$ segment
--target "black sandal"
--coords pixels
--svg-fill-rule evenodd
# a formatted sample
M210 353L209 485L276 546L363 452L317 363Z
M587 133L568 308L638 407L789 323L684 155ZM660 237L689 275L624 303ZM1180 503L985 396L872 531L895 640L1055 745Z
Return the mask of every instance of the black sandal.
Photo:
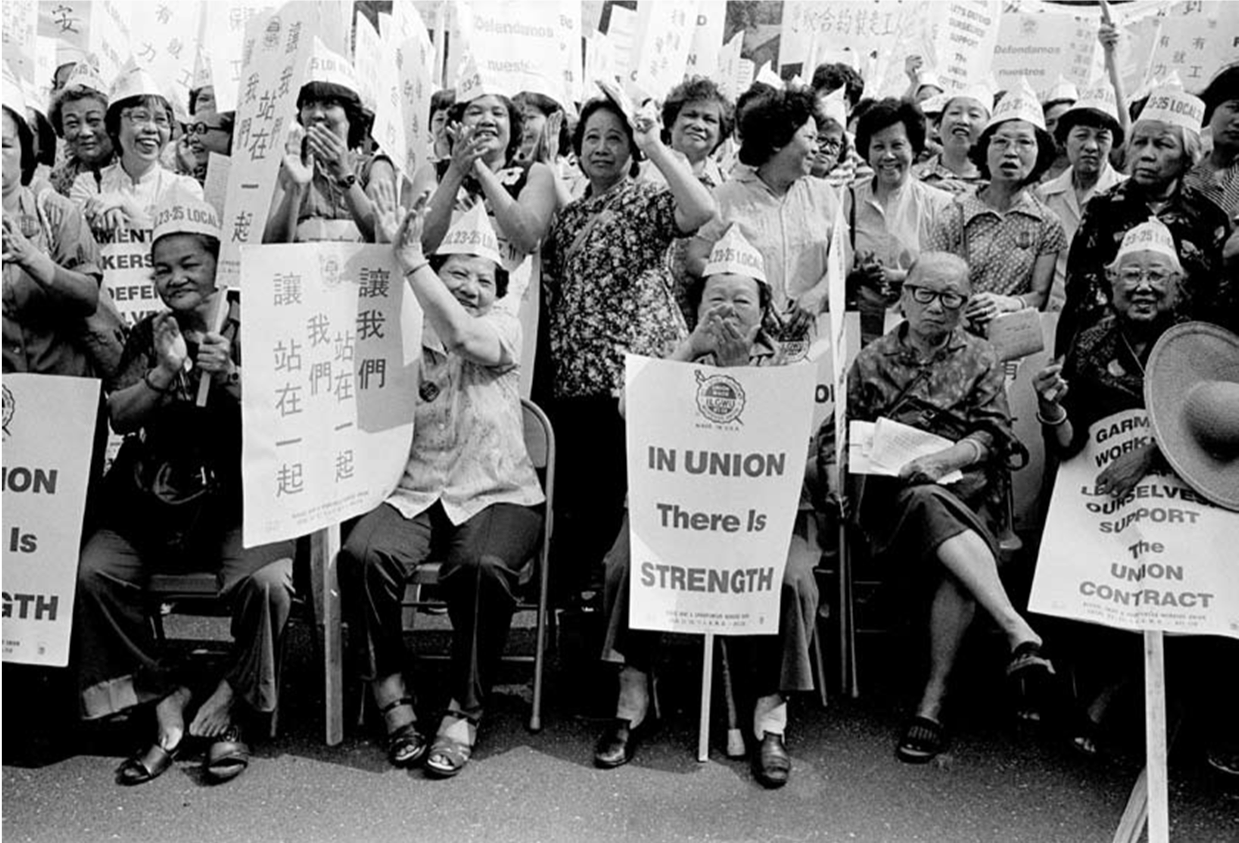
M415 720L401 725L387 734L387 753L389 761L394 767L410 767L422 760L428 747L427 739L418 731ZM406 696L397 699L381 707L380 712L384 715L402 705L413 707L414 700Z
M945 750L947 744L945 729L940 722L918 715L909 721L897 746L896 755L902 762L917 764L928 762Z
M116 770L116 782L121 785L132 786L150 781L160 776L170 768L178 755L185 739L184 735L178 745L170 750L164 749L157 741L144 751L136 754L125 760Z
M243 739L241 727L234 722L222 733L214 738L204 759L203 768L206 778L215 783L222 783L235 778L247 769L250 761L250 749Z

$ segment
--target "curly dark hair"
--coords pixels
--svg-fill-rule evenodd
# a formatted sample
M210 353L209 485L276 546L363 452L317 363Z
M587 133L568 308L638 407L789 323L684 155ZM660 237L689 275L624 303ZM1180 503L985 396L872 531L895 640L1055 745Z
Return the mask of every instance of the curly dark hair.
M813 72L811 87L819 94L829 93L841 87L845 89L844 94L850 107L854 106L863 96L864 86L864 80L855 69L844 63L828 63L818 65Z
M296 104L298 111L298 121L300 121L300 111L307 103L316 102L337 101L345 111L349 126L346 143L350 150L361 147L369 133L374 118L363 106L358 93L346 87L332 83L316 81L303 85L299 92Z
M742 142L739 154L740 162L750 166L760 166L791 141L797 131L811 119L815 119L815 94L809 89L780 90L771 88L769 92L757 96L750 102L746 102L739 119Z
M1032 170L1020 186L1025 187L1037 183L1045 172L1053 165L1058 153L1057 146L1052 136L1046 130L1033 126L1038 146L1038 154ZM987 163L988 146L997 129L1006 122L1011 122L1006 120L985 129L969 152L969 157L978 168L983 179L989 180L992 178Z
M514 160L520 148L523 131L523 119L516 103L511 98L501 95L494 95L506 106L509 122L509 139L504 156L505 166ZM462 122L470 101L454 101L448 109L448 122Z
M579 161L587 124L592 115L601 110L609 111L617 118L627 138L631 160L629 174L634 177L638 174L643 157L635 141L633 131L621 109L617 104L607 97L595 97L586 102L581 109L580 116L572 137L572 148Z
M172 106L163 96L146 94L129 97L111 103L105 114L105 130L110 138L119 160L122 149L119 138L121 113L127 109L142 107L154 110L160 108L165 109L170 129L174 121L174 116Z
M54 97L48 115L50 122L58 137L64 137L63 122L63 108L67 103L85 99L93 99L100 103L102 109L106 112L108 105L108 100L106 95L93 89L75 84L72 88L64 89Z
M876 102L861 115L857 123L856 140L857 149L862 158L867 161L872 137L887 128L899 123L903 124L915 158L924 150L926 137L924 116L917 104L911 100L889 97Z
M508 272L500 265L496 265L495 270L495 278L496 300L503 298L506 294L508 290L509 278ZM431 268L437 275L451 255L447 254L435 254L427 257Z
M677 85L669 92L662 108L663 142L669 145L671 141L670 130L683 107L691 102L716 102L719 106L719 139L711 153L732 133L734 125L734 110L732 104L713 80L702 76L693 76Z

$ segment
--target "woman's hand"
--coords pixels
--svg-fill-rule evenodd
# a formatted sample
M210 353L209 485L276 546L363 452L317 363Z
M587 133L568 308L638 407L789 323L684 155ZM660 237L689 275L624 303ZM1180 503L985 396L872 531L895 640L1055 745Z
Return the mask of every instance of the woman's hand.
M1119 29L1114 23L1101 20L1097 34L1099 43L1102 45L1104 51L1108 53L1112 53L1116 50L1120 35Z
M152 323L153 343L159 367L172 377L176 377L184 368L188 355L186 343L176 319L171 311L165 311L154 315Z
M908 55L905 60L905 73L913 84L918 83L921 69L924 64L923 58L919 55Z
M303 186L309 184L313 176L313 168L311 162L302 157L302 147L306 134L301 124L294 122L290 127L285 146L285 153L281 161L280 178L286 187L291 186Z
M320 124L312 124L307 131L306 138L307 151L315 157L332 178L339 179L353 172L352 155L347 146L345 139L341 138L334 132Z
M20 226L14 225L10 216L4 216L2 221L3 231L2 259L4 263L15 263L24 269L30 266L42 252L20 231Z
M427 263L422 246L422 236L426 215L429 209L430 191L426 191L417 199L412 208L405 216L395 232L390 234L396 258L405 274L414 269ZM382 227L386 227L390 224L385 220Z
M1062 378L1061 373L1063 369L1063 360L1061 356L1034 375L1032 383L1038 398L1042 416L1052 419L1062 412L1061 402L1068 392L1069 386L1066 380Z
M93 230L114 231L128 226L133 222L145 216L143 211L132 198L116 192L111 192L91 197L86 203L83 210L84 215Z
M445 130L451 144L451 158L448 170L454 170L458 177L463 178L473 173L475 165L487 154L490 138L476 138L474 127L456 123L447 126Z
M371 182L368 191L374 206L376 243L393 243L399 231L402 215L398 204L394 186L386 179L379 179Z
M723 367L748 366L752 346L760 326L760 322L742 333L735 320L723 317L718 319L714 329L715 337L715 357L718 365Z
M1098 476L1096 482L1096 492L1121 500L1127 496L1141 479L1151 470L1158 451L1156 444L1148 443L1121 455L1107 466Z
M788 317L785 321L790 336L800 336L807 332L816 321L821 312L826 295L826 291L824 287L820 290L815 287L803 293L790 303L788 310Z
M957 468L944 458L945 451L938 453L917 458L904 465L900 470L899 477L913 485L929 483L936 483L943 477Z
M559 146L561 129L565 115L563 111L557 111L548 117L545 123L540 146L542 155L535 159L554 167L558 159L560 152Z
M971 323L984 326L998 316L1004 313L1013 312L1023 309L1024 304L1022 300L1014 296L1007 296L989 292L982 292L974 295L969 301L963 316Z
M202 336L200 343L196 362L199 369L209 374L217 384L223 384L235 369L235 365L231 358L231 340L222 334L209 332Z
M633 119L634 140L639 150L648 157L652 149L663 145L661 138L661 122L653 101L647 101L638 111Z

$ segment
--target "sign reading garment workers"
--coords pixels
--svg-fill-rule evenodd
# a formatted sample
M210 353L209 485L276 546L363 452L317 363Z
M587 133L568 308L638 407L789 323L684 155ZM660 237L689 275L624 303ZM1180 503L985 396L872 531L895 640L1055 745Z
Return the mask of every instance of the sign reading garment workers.
M130 328L147 315L163 310L164 306L152 281L153 263L151 249L152 229L120 227L112 230L101 230L94 232L100 251L100 267L103 273L103 286Z
M82 525L100 383L94 379L28 374L5 374L3 378L3 605L3 660L57 667L67 666Z
M628 356L626 362L626 397L629 504L632 556L630 624L632 628L690 633L773 634L777 632L782 579L803 479L816 375L814 365L722 368Z
M1235 566L1235 549L1239 544L1239 515L1208 503L1172 473L1146 475L1125 499L1117 500L1096 491L1096 477L1119 456L1152 439L1146 412L1140 410L1118 413L1096 423L1091 429L1085 451L1059 468L1029 603L1031 611L1131 630L1221 635L1239 638L1239 578Z
M240 271L246 295L241 332L245 353L242 408L243 540L246 547L300 536L373 509L393 491L404 470L411 442L424 316L395 263L389 246L323 242L243 247Z

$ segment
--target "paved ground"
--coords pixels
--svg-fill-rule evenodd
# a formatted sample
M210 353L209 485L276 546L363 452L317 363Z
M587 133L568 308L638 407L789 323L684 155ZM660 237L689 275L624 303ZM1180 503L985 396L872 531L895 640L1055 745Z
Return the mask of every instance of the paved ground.
M1104 763L1084 763L1041 732L1013 725L1007 701L996 692L998 665L976 646L955 720L956 738L950 752L934 764L915 768L899 763L891 752L906 700L905 659L889 645L870 643L862 653L867 694L860 701L835 698L826 712L808 698L795 704L789 744L795 767L790 785L771 793L754 784L745 762L728 760L717 749L707 764L695 763L698 647L691 638L671 642L663 661L664 728L627 768L595 771L590 757L606 690L605 678L578 667L572 691L563 665L551 672L544 731L534 736L524 729L527 689L518 683L503 687L473 762L458 779L442 783L388 767L371 729L351 727L343 746L327 749L321 742L321 690L307 627L292 630L281 736L258 747L251 769L234 783L212 787L201 782L197 756L183 759L162 779L129 790L112 784L113 767L146 734L143 723L90 729L75 736L75 755L53 743L48 688L34 677L6 669L2 835L11 841L349 841L358 840L527 841L925 841L1031 843L1109 841L1140 765L1138 704L1119 716L1111 755ZM1172 834L1175 841L1239 842L1239 796L1207 774L1186 728L1172 757ZM422 695L435 703L432 669ZM561 663L574 659L570 639L561 651Z

